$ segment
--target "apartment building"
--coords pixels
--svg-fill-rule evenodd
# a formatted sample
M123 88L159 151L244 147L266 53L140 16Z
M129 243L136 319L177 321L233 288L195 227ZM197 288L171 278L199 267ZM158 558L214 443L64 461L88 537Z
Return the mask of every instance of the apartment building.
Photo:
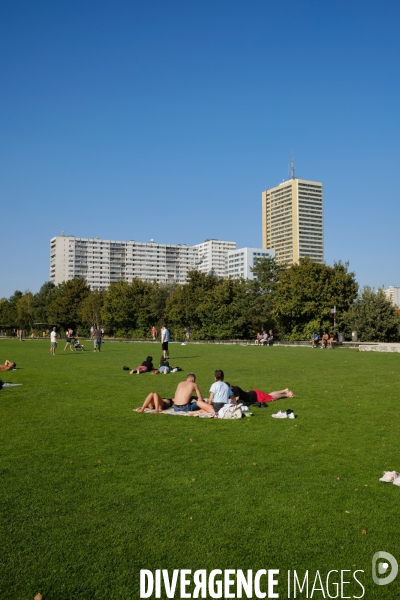
M389 288L385 289L385 293L388 300L389 299L398 311L400 308L400 287L394 286L390 286Z
M103 240L99 238L77 238L73 236L60 235L52 238L50 242L50 280L56 285L62 282L78 277L83 278L92 289L105 289L112 283L122 280L130 282L136 277L148 281L185 283L187 279L187 272L195 268L196 251L191 247L185 244L172 245L149 242Z
M238 278L242 277L251 280L255 278L251 270L255 266L257 259L264 258L275 258L275 251L270 249L251 248L247 247L244 248L228 251L227 258L226 277Z
M196 269L204 273L209 274L212 272L219 277L226 278L226 262L228 252L236 249L236 242L226 241L222 241L214 239L208 239L201 243L194 246L193 247L196 253Z
M267 190L262 193L262 245L265 249L269 248L275 250L277 263L285 263L289 265L298 262L301 257L308 257L317 262L324 262L323 204L323 192L322 183L297 178L293 178L273 188Z

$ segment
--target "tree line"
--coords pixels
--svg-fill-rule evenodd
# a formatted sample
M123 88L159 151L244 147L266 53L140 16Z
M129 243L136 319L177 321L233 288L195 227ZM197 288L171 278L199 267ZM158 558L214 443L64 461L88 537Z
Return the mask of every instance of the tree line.
M103 291L91 290L82 279L77 278L57 285L47 281L37 293L16 291L10 298L0 298L0 329L20 328L30 332L40 332L46 325L56 325L63 333L69 326L82 335L88 335L91 326L102 325L110 336L133 338L149 338L152 326L167 325L174 339L184 338L184 328L190 326L192 339L218 340L231 339L254 339L259 331L272 329L276 338L284 340L298 340L311 339L313 332L333 331L332 308L336 307L337 331L343 331L348 339L356 329L362 341L395 341L400 339L400 318L382 289L375 290L367 286L360 291L353 272L349 272L349 265L338 262L331 266L314 262L306 257L288 268L276 263L274 259L261 258L253 269L256 279L222 279L212 274L207 275L196 271L190 272L186 285L166 284L135 279L131 282L119 281Z

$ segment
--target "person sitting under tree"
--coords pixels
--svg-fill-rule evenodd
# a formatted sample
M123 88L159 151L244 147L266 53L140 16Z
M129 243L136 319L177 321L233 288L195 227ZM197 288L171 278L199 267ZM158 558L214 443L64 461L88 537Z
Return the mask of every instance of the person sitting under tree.
M328 339L329 341L329 336L327 332L325 330L321 339L321 349L323 349L327 347Z
M312 348L314 348L318 345L319 341L319 336L315 331L314 333L311 340Z

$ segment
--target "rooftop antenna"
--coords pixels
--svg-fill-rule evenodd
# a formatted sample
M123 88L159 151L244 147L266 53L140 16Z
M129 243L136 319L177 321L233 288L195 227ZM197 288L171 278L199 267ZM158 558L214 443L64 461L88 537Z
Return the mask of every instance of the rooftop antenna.
M290 163L290 168L289 179L295 179L295 171L294 158L294 154L292 151L292 155Z

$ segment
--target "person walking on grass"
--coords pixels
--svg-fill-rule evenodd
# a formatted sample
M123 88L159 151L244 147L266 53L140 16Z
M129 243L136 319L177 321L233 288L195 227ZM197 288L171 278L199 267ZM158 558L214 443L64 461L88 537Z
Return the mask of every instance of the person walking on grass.
M157 334L157 330L155 326L153 326L151 330L152 339L155 340L156 340Z
M51 341L50 349L50 353L53 357L55 354L55 352L58 344L57 339L56 327L53 327L53 328L50 335L50 343Z
M74 352L73 343L73 338L72 340L73 330L70 328L68 328L66 334L66 344L64 348L64 352L68 346L70 347L70 351Z
M169 359L168 350L168 344L170 335L168 330L164 324L161 329L161 334L162 352L165 359Z
M102 335L101 328L98 326L94 333L94 352L98 351L99 353L101 349L102 339Z

